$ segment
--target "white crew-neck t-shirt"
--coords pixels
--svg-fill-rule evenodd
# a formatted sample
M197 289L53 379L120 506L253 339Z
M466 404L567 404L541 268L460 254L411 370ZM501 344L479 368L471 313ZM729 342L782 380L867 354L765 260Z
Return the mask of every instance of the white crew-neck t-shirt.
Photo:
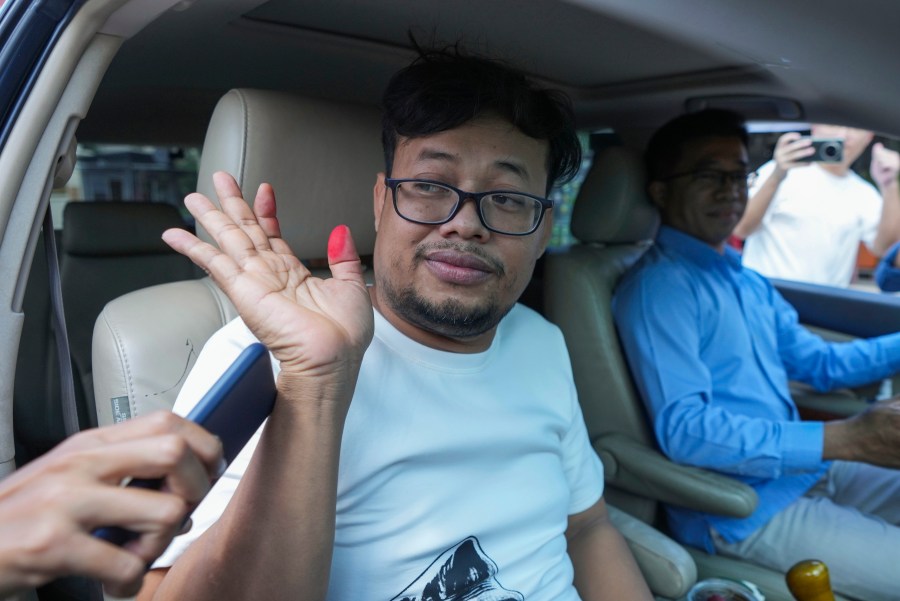
M472 355L440 351L411 341L375 311L375 337L365 355L344 430L338 480L336 532L328 599L332 601L421 600L436 589L463 599L462 591L490 591L486 599L525 601L578 600L564 535L568 516L588 509L603 495L603 469L588 440L577 398L565 343L557 327L522 305L516 305L500 324L490 349ZM206 345L179 396L175 411L185 415L243 348L256 340L239 318L218 331ZM247 466L260 433L256 435L194 513L192 531L176 539L154 567L168 566L221 514Z
M766 276L843 287L847 287L852 282L860 241L870 247L874 241L881 216L882 198L872 185L852 171L843 176L837 176L814 164L791 169L779 187L758 229L745 239L742 264ZM771 161L760 168L758 182L750 194L755 193L772 172L775 164Z

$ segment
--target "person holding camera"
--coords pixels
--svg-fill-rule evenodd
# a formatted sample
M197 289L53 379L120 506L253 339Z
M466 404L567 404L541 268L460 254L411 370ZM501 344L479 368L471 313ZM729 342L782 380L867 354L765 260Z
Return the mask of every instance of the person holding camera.
M814 145L812 139L793 131L782 135L776 144L773 159L760 168L757 183L751 189L745 214L734 230L735 236L744 240L743 264L767 276L844 287L848 287L853 278L859 244L863 242L875 256L882 257L891 245L900 239L900 192L897 175L900 170L900 154L877 143L873 146L870 173L878 189L850 169L872 141L874 132L840 126L812 124L811 137L843 141L843 154L835 144Z

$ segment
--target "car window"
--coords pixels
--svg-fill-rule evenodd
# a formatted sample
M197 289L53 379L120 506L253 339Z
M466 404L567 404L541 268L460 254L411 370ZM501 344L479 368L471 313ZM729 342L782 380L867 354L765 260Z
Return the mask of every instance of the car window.
M784 179L777 185L759 225L748 236L731 238L732 245L743 252L745 265L769 277L862 290L881 294L874 275L884 245L873 244L881 218L883 197L870 172L874 145L880 145L889 151L900 151L900 140L864 132L873 138L868 144L856 142L861 151L845 172L818 161L788 170ZM750 169L758 170L759 176L751 188L748 208L765 195L761 193L774 168L773 154L779 139L789 131L817 138L810 123L752 122L748 124ZM831 136L817 136L822 139L816 150L817 159L840 152L840 148L830 142ZM848 137L846 143L850 153L854 142ZM900 241L900 236L891 235L890 243ZM834 129L836 140L845 129ZM892 196L888 202L898 202Z
M55 229L63 229L64 209L69 202L92 201L104 201L127 202L136 201L169 203L177 207L188 225L193 225L193 219L183 206L183 198L196 189L200 150L195 147L170 147L102 144L79 144L76 153L77 158L74 172L64 187L54 189L51 196L51 202Z
M549 197L557 203L554 207L554 224L551 239L548 245L548 250L562 250L577 242L571 232L571 216L574 203L583 182L592 164L596 152L607 146L618 145L622 143L612 129L601 129L593 131L581 131L578 135L582 150L582 163L575 177L570 181L554 187Z

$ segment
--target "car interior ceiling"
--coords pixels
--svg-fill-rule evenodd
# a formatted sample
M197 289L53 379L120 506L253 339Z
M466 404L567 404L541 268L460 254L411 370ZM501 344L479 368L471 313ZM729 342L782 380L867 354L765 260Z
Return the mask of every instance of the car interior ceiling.
M752 12L724 3L692 11L692 20L676 19L679 7L616 0L561 2L542 0L526 3L512 11L500 0L449 6L436 0L417 2L397 0L362 5L344 0L320 4L311 0L234 0L225 11L211 3L197 2L180 12L166 12L122 46L94 100L94 108L79 128L85 139L120 139L124 130L145 141L202 140L203 124L217 99L235 83L233 73L216 67L220 64L252 64L257 67L241 75L241 86L285 90L322 97L376 105L382 85L394 70L413 57L408 36L411 32L421 43L462 41L473 50L511 58L534 76L571 94L581 125L590 128L612 124L650 129L690 103L725 96L752 94L777 99L772 110L783 119L797 118L791 96L808 99L799 108L804 114L851 124L862 115L873 121L872 129L887 130L900 120L900 112L887 95L850 102L859 94L851 83L821 73L847 60L839 48L817 48L816 60L804 60L810 52L802 35L809 7L785 7L774 0L762 0ZM779 21L770 46L761 47L749 19L765 20L767 3L778 4ZM878 64L870 45L860 44L855 50L854 65ZM190 82L167 66L191 56ZM557 50L541 31L566 31L566 44ZM811 98L807 90L809 76L830 88ZM877 34L886 26L873 15L864 24ZM158 60L148 63L143 52L152 43ZM835 27L827 19L816 27ZM570 60L581 55L590 60ZM846 100L828 103L827 98Z

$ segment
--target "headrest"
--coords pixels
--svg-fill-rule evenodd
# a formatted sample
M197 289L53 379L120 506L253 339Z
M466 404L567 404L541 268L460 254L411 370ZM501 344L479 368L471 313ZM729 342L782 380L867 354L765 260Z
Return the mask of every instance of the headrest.
M112 256L158 254L168 254L174 252L161 238L162 231L175 227L185 228L185 223L176 207L170 204L146 202L69 202L64 209L61 245L63 254L85 256Z
M327 239L332 229L339 224L349 225L360 255L371 254L374 248L374 224L372 194L376 174L384 169L381 141L380 113L376 108L296 96L288 93L249 89L232 89L218 102L210 122L202 151L197 190L216 202L211 175L221 169L235 176L247 200L251 202L260 183L267 182L274 187L283 237L301 260L326 257ZM199 236L209 240L209 235L198 226Z
M652 204L646 191L646 178L644 165L639 154L624 147L609 147L598 153L575 201L571 221L572 234L583 243L621 244L648 240L654 237L659 224L659 216L656 207Z

